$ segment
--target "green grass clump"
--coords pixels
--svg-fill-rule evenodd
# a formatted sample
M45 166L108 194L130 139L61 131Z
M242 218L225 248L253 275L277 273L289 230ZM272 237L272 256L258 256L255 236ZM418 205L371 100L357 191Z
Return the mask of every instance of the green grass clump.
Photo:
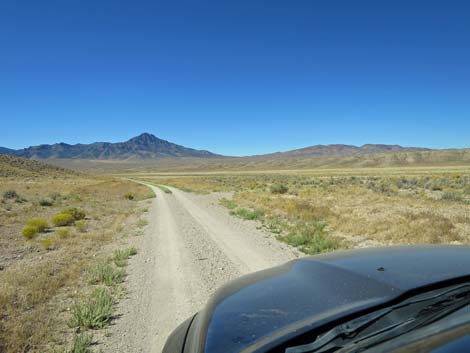
M102 288L97 288L88 300L77 304L72 309L72 317L68 324L70 328L77 327L89 329L103 328L108 324L112 316L113 306L113 299L106 289Z
M258 209L254 210L250 210L245 208L238 208L238 209L231 211L230 214L236 216L245 220L256 220L261 219L264 214L263 210Z
M74 225L77 230L82 233L86 232L87 228L87 226L85 220L78 220L76 221L75 221Z
M329 238L325 228L327 223L320 221L313 221L315 222L298 223L289 230L287 235L279 238L281 240L289 244L298 248L303 252L307 254L314 254L331 251L337 248L336 242Z
M29 226L33 227L37 227L39 233L40 232L44 232L49 226L47 221L43 219L39 218L34 218L26 222L26 225Z
M75 335L70 349L65 351L64 353L91 353L90 347L92 342L92 336L87 334L81 333Z
M39 233L39 229L35 226L28 226L28 225L24 227L21 232L22 236L28 239L32 239L35 235Z
M115 269L112 265L104 263L100 263L95 266L89 270L87 274L88 276L88 282L91 284L104 284L108 286L113 286L117 284L122 282L125 274L123 270Z
M92 335L83 333L75 333L73 339L69 348L65 347L65 348L59 350L54 348L52 349L52 353L92 353L92 350L90 349L93 339Z
M51 220L54 225L59 227L62 226L66 226L73 225L75 221L74 217L71 214L62 212L59 212L52 216Z
M231 210L235 209L237 206L237 205L233 200L225 199L227 198L223 198L220 200L220 204Z
M121 267L123 267L127 265L127 261L129 257L137 254L137 249L133 247L125 249L117 250L113 251L113 255L112 259L116 265L116 266Z
M270 189L271 193L276 194L283 194L287 193L289 189L286 185L278 183L274 184L270 187Z

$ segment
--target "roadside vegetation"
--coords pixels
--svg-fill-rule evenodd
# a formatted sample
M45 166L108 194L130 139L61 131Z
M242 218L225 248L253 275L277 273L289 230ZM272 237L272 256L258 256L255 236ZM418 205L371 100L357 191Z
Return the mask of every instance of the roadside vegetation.
M220 173L211 173L195 175L156 176L148 175L144 179L198 193L219 192L231 192L230 196L223 195L220 202L232 215L243 219L260 221L261 225L273 233L278 239L296 247L307 254L311 254L347 248L400 244L464 244L470 242L470 169L462 167L434 168L343 169L292 172Z
M116 248L117 243L126 243L126 237L133 234L135 224L141 217L143 200L154 196L147 187L126 181L91 177L65 172L58 168L51 167L52 173L48 173L48 168L34 161L35 173L28 174L27 169L29 161L20 160L25 172L15 175L17 167L5 168L8 172L0 180L0 352L89 352L93 339L93 330L106 326L112 317L114 305L122 294L128 257L136 253L136 249ZM123 252L117 261L113 254ZM132 199L125 197L129 193L133 195Z

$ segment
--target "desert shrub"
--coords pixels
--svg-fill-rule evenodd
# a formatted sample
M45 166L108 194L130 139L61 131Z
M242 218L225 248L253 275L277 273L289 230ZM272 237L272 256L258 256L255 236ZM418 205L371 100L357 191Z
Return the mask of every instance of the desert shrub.
M18 193L14 190L6 190L3 194L3 198L6 199L18 199L19 197Z
M438 181L432 180L433 181L429 181L423 186L427 189L433 191L442 191L442 187L439 183Z
M276 194L284 194L288 192L289 188L285 185L280 183L276 183L276 184L271 185L270 189L271 193Z
M41 198L38 203L39 203L40 206L45 206L43 207L51 206L55 203L54 202L52 199L48 198Z
M44 232L49 226L47 221L43 219L39 218L34 218L26 222L27 227L28 226L35 227L38 229L38 232Z
M70 235L70 230L67 228L60 228L55 231L55 232L57 235L57 236L64 238L62 237L66 237Z
M462 201L463 198L462 195L456 192L444 192L441 197L441 200L452 201Z
M59 212L52 216L52 223L56 226L66 226L74 224L75 220L74 218L71 214L62 212Z
M307 254L315 254L333 250L337 248L336 242L329 238L325 229L326 223L319 221L314 222L310 222L298 223L289 230L287 235L280 238L282 240L291 245L300 248L298 249Z
M97 288L88 300L77 304L72 309L72 317L68 323L69 327L73 328L76 327L92 329L105 327L111 318L113 307L113 299L106 289L102 288Z
M252 210L244 208L239 208L235 210L230 212L231 215L234 215L245 220L256 220L261 218L264 214L263 210L258 209Z
M130 200L134 200L135 198L135 196L131 193L126 193L124 196L125 199Z
M62 213L66 213L71 215L74 219L75 220L81 220L85 218L86 216L85 212L81 210L74 207L70 207L72 208L68 208L62 211Z
M88 276L88 280L90 284L98 284L102 283L108 286L112 286L122 282L124 277L124 271L116 269L109 264L103 263L98 264L89 270L87 274Z
M24 227L21 232L22 236L28 239L32 239L35 235L39 233L39 229L35 226L30 226L28 225Z
M78 220L77 222L76 220L74 225L76 229L80 232L86 232L87 228L87 226L85 220Z

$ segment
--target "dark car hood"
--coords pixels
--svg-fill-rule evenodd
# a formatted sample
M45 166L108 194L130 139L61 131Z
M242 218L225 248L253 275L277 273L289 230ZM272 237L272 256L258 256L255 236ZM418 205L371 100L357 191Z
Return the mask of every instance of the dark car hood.
M221 288L193 322L185 352L210 353L263 352L285 341L349 315L376 308L403 298L424 287L465 277L470 275L470 247L460 246L413 246L411 247L390 247L348 251L308 257L293 261L281 266L242 277Z

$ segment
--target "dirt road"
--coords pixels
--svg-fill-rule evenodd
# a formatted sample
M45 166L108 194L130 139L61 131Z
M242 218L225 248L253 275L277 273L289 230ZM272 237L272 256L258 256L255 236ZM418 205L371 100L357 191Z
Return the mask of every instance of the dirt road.
M144 236L135 238L139 253L130 263L128 281L129 289L128 296L118 304L118 317L106 333L108 337L104 338L99 346L106 352L130 353L135 352L160 353L168 334L181 322L201 308L216 289L228 281L245 274L283 263L296 257L300 254L286 245L277 241L269 234L257 229L255 223L241 220L230 216L226 210L218 204L218 195L194 195L171 188L172 194L163 193L158 187L150 186L157 196L152 202L148 214L149 223Z

